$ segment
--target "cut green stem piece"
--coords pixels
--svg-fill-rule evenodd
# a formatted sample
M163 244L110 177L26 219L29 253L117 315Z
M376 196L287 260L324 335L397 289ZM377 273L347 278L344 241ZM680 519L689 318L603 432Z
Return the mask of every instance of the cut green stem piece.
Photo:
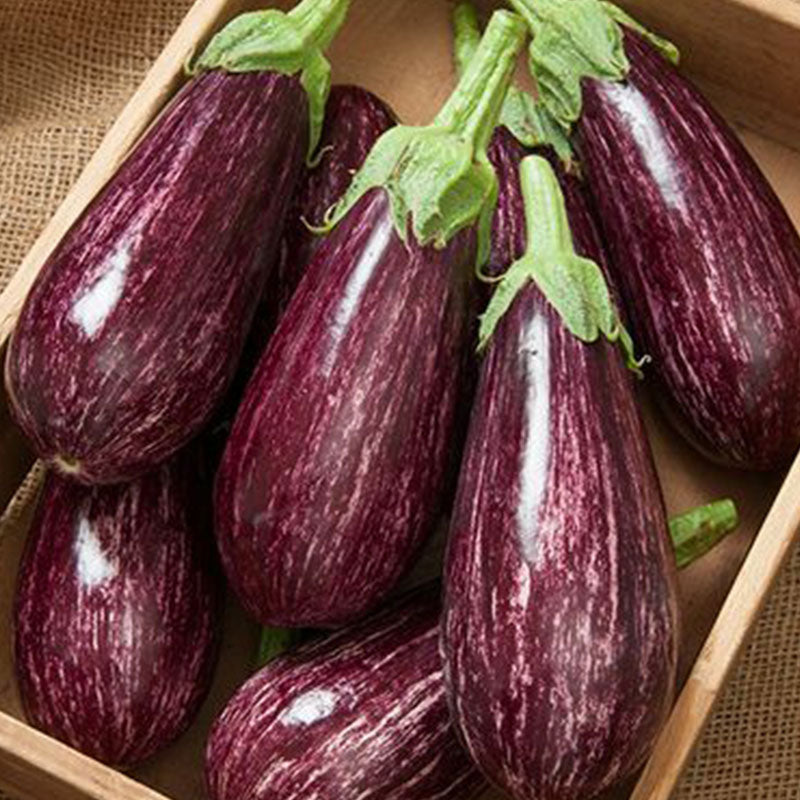
M295 629L266 627L262 629L257 659L257 668L261 668L299 643L303 640L303 631Z
M231 72L269 71L287 75L300 74L301 82L309 98L309 162L317 146L321 134L325 106L330 88L331 72L330 65L323 55L344 21L349 5L349 0L303 0L288 13L273 9L245 13L235 18L211 39L204 52L188 70L192 74L211 69L219 69Z
M737 509L732 500L724 499L696 508L684 514L674 517L670 521L670 532L678 568L683 569L705 555L738 526L739 520Z
M526 27L520 17L507 11L497 11L492 17L485 34L453 93L430 125L422 127L397 126L382 136L375 145L341 201L331 209L321 231L328 231L344 217L367 191L381 186L389 196L394 224L399 236L406 242L410 228L418 244L444 247L458 231L478 224L478 264L482 265L488 257L491 223L497 200L497 179L487 157L488 142L496 125L517 57L526 39Z
M529 93L512 84L509 88L501 110L498 125L506 127L520 143L529 148L551 146L568 169L572 163L572 152L567 133L549 114L542 104L538 103ZM456 69L459 75L463 74L475 54L480 38L480 26L476 10L470 2L461 2L453 10L454 52Z
M517 294L530 282L534 282L558 313L570 333L587 343L595 342L601 334L608 340L621 345L628 367L639 375L645 359L636 360L631 338L621 321L610 295L604 276L599 266L592 260L579 256L575 251L563 194L554 171L545 158L533 155L524 159L519 170L525 209L527 242L525 254L509 268L497 286L486 310L480 319L479 351L486 347L501 318L511 306Z
M509 4L524 17L534 37L529 52L530 70L537 84L540 101L560 127L568 131L580 116L582 105L581 81L590 78L617 82L625 79L631 67L625 53L621 25L631 28L644 37L673 63L677 62L678 52L674 45L650 32L617 6L603 0L508 0Z

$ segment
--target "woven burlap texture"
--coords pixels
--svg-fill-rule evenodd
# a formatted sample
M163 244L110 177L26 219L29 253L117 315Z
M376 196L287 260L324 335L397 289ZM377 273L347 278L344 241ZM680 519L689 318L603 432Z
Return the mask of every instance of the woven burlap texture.
M189 6L189 0L0 0L0 289L5 284L121 108ZM800 554L783 576L744 659L724 696L689 772L676 796L680 800L773 800L800 796Z

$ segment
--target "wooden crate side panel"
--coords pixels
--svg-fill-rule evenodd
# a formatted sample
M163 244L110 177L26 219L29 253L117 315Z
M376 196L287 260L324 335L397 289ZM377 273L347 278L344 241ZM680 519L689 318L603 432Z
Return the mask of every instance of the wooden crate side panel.
M104 766L49 738L7 715L0 713L0 787L12 793L21 800L115 800L169 800L162 795L128 778L119 772Z
M667 4L650 0L622 0L621 4L645 24L679 44L682 57L682 68L696 80L712 101L731 119L795 148L800 148L800 70L797 65L800 57L800 4L791 0L672 0Z

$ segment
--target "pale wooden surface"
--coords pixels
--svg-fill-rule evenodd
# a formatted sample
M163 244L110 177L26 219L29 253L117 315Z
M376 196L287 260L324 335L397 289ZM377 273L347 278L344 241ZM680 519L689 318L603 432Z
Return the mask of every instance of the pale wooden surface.
M336 80L361 82L390 101L405 121L417 122L429 119L452 86L447 5L441 0L364 0L355 3L348 25L333 50ZM648 424L669 508L675 513L710 497L730 493L735 497L743 514L743 527L714 554L683 574L681 583L689 622L684 647L685 661L697 649L777 488L778 478L737 474L705 464L670 432L658 416L650 413ZM10 293L0 298L0 334L7 335L16 309L41 259L113 169L177 82L180 66L190 49L194 29L200 38L207 36L219 11L225 17L235 9L221 0L202 0L193 10L189 27L183 26L146 81L144 93L131 104L106 138L102 157L96 157L18 274ZM15 784L21 796L77 800L84 797L153 800L152 792L138 792L127 782L120 783L117 774L85 759L73 761L73 754L5 718L0 718L0 781ZM136 772L137 777L177 800L198 800L203 796L199 771L201 748L210 719L245 674L255 643L255 630L234 607L230 609L222 664L213 693L196 725L180 742ZM18 717L20 710L11 674L9 625L11 586L30 511L29 501L8 521L0 543L0 707ZM701 72L751 37L753 30L720 25L718 4L693 5L693 13L682 16L671 6L646 0L647 14L666 21L678 42L691 42L690 31L719 29L718 53L683 48L687 64ZM747 122L774 130L775 121L763 118L760 107L791 95L791 82L784 73L785 51L754 53L762 61L752 69L761 79L749 81ZM800 156L757 136L747 136L747 142L798 219L800 215ZM699 664L691 685L704 687L701 709L713 698L736 650L717 637L710 650L711 666ZM770 539L761 542L771 558L751 569L770 574L777 555L786 547L794 520L787 518ZM686 752L667 737L662 740L663 779L654 791L663 792ZM0 431L0 462L4 477L12 460L22 465L26 456L7 427ZM748 583L728 602L754 613L767 587ZM762 1L733 4L750 26L755 18L771 26L776 19L763 20ZM695 716L679 713L670 725L683 739L697 728ZM80 770L80 778L70 790L62 779L65 770ZM20 756L41 767L40 775L20 766ZM786 510L777 512L779 523Z
M647 0L629 0L623 4L640 18L679 44L683 67L692 73L710 99L724 108L733 120L751 125L788 145L797 147L800 142L800 69L800 3L781 0L675 0L660 4Z

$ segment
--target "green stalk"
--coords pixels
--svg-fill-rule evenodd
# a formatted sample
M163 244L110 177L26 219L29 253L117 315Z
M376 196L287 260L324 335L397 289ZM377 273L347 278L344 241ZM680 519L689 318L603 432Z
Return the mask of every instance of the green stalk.
M620 343L628 367L639 375L644 360L635 359L631 338L621 321L610 295L604 276L599 266L590 259L579 256L575 251L564 198L555 172L546 159L533 155L524 159L520 168L520 178L525 210L527 242L525 254L510 267L499 282L486 310L480 319L479 351L487 346L495 329L519 292L530 282L534 282L558 313L569 332L585 343L595 342L602 334L608 341Z
M452 20L454 39L454 58L458 77L462 76L474 57L479 45L481 35L480 26L476 9L470 2L461 2L453 9Z
M687 513L674 517L670 521L670 531L678 568L682 569L693 563L708 552L738 526L739 520L736 507L732 500L726 499L693 509Z
M561 128L549 114L542 104L537 102L529 93L512 84L509 88L500 114L498 125L507 128L520 143L531 149L546 146L552 147L567 169L571 169L573 164L571 147L566 131ZM461 2L454 9L452 16L455 64L458 75L462 75L473 58L480 40L480 26L476 10L470 2Z
M309 163L318 144L323 124L325 106L330 89L331 69L323 54L344 22L349 5L349 0L303 0L288 13L273 9L245 13L235 18L211 39L204 52L188 70L192 74L213 69L219 69L235 73L257 71L274 72L291 76L299 74L309 101L309 142L308 157Z
M476 151L485 150L488 145L510 84L511 77L524 37L524 29L519 18L507 13L499 12L493 16L485 36L460 78L457 86L435 118L433 124L471 142ZM519 42L519 46L514 46L514 41Z
M482 265L488 257L491 222L497 199L497 180L486 153L490 137L496 125L517 57L525 41L527 27L519 17L507 11L497 11L492 17L476 51L453 93L429 126L397 126L382 136L375 145L342 199L329 213L323 231L331 230L346 215L367 191L381 186L389 196L394 224L399 237L407 242L409 227L418 244L444 247L459 230L478 225L478 265Z
M256 667L261 668L291 648L298 641L297 631L293 629L282 628L264 627L261 632Z
M294 21L301 33L305 48L316 48L323 51L329 47L346 18L349 4L349 0L301 0L287 15L289 19Z

